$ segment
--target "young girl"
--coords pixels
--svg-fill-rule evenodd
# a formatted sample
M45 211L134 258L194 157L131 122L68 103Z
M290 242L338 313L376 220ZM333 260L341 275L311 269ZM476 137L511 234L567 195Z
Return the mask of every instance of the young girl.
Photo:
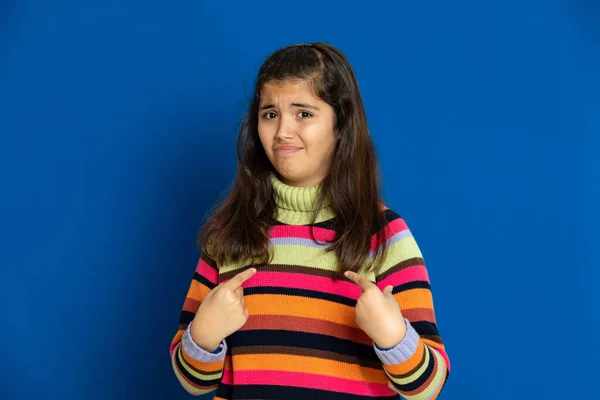
M287 46L268 56L257 76L254 95L240 131L238 150L239 167L231 192L207 220L199 236L200 257L180 317L180 324L170 348L173 369L181 385L192 395L212 394L214 399L398 399L398 393L407 399L435 399L443 388L451 366L437 328L428 275L421 252L402 217L382 204L378 163L355 76L344 54L325 42Z

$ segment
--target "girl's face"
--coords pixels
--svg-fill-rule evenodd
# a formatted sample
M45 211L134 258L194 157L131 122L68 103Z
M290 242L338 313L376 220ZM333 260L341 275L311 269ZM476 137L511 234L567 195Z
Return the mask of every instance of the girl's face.
M312 94L306 82L299 80L287 80L282 82L269 81L264 84L260 93L260 99L258 121L258 131L261 142L270 161L279 174L283 182L289 185L306 187L318 185L324 178L327 173L336 141L334 130L335 114L332 107Z

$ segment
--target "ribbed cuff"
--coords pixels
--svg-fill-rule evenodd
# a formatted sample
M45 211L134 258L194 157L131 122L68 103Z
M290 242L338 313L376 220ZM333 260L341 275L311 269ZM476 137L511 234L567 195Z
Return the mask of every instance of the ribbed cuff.
M226 355L227 347L225 340L223 340L218 348L215 353L208 352L197 345L192 339L190 331L191 323L190 323L184 333L182 337L182 342L183 350L193 359L200 362L215 362L224 360Z
M407 319L405 319L407 330L405 336L399 344L392 348L385 350L380 349L374 344L373 346L377 355L383 363L390 365L399 364L409 359L416 352L420 338L418 334Z

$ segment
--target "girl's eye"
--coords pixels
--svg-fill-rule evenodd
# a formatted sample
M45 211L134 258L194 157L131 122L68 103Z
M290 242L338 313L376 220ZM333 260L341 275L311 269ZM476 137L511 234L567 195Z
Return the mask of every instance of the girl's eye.
M313 115L308 112L305 112L303 111L298 114L303 118L311 117Z
M264 114L263 117L267 119L271 119L275 118L276 114L273 112L268 112Z

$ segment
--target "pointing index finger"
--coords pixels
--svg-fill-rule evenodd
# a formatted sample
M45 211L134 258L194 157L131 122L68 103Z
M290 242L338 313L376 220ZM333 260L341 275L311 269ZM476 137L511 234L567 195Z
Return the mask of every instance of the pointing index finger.
M236 275L228 281L223 284L223 286L228 288L234 291L240 288L244 282L248 280L249 278L253 276L257 269L254 268L250 268Z
M344 275L349 279L358 285L363 291L363 292L368 289L377 286L362 276L352 271L347 271Z

